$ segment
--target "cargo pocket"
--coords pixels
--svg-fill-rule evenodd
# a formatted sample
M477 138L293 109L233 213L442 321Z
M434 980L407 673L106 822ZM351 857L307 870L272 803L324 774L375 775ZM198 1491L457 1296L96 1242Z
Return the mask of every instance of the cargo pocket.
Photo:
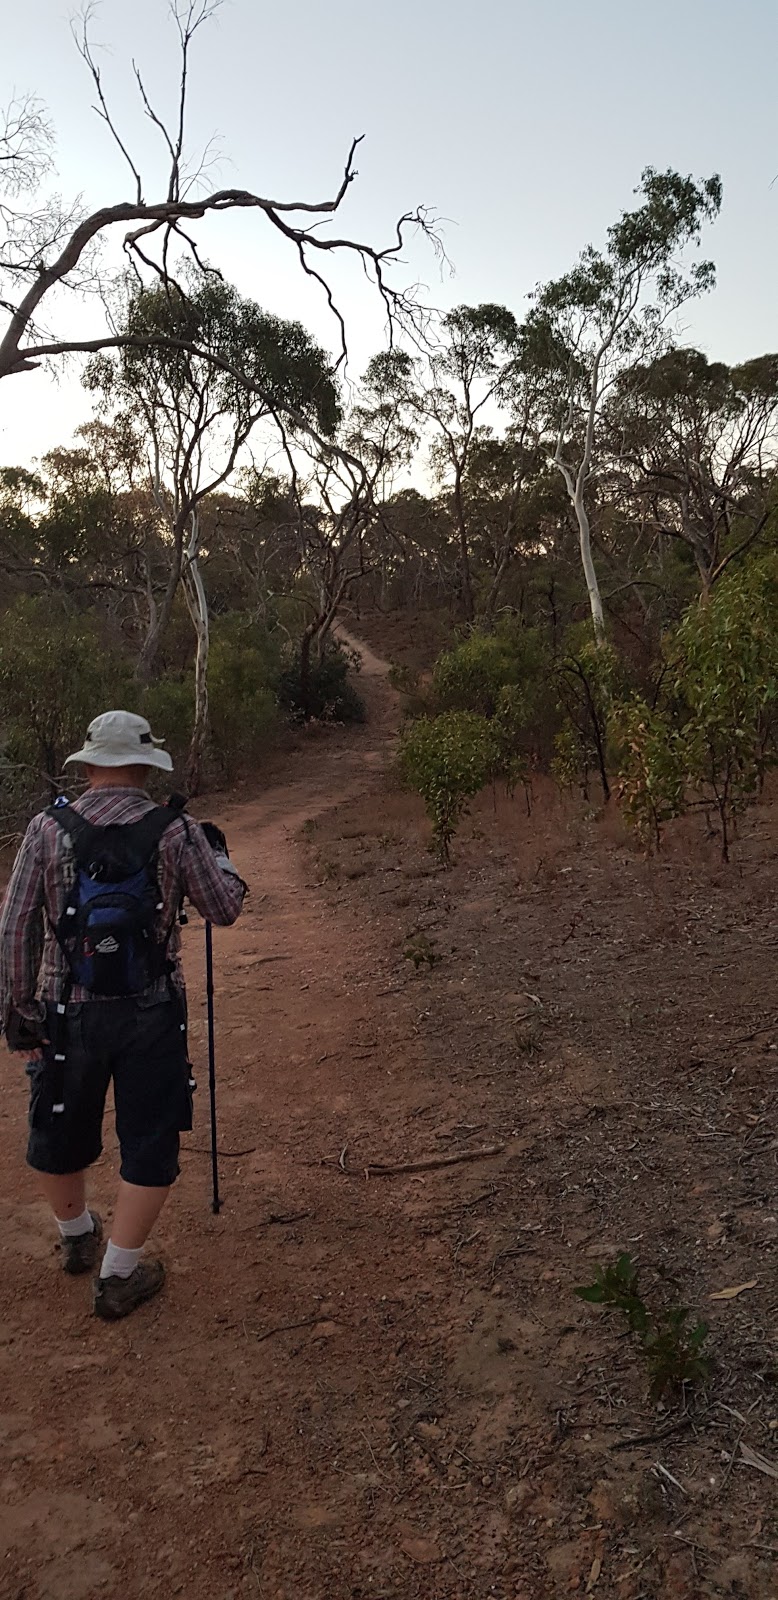
M28 1124L31 1132L50 1126L52 1119L52 1109L53 1099L50 1073L44 1061L29 1061L24 1069L30 1081L30 1097L28 1115Z

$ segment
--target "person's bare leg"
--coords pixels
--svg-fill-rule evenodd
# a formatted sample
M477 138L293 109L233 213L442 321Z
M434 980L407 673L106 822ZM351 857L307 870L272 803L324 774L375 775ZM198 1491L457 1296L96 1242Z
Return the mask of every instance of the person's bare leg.
M57 1220L64 1222L81 1216L86 1206L86 1175L84 1170L72 1174L60 1175L37 1173L43 1193Z
M111 1229L111 1241L116 1248L134 1250L142 1248L161 1211L169 1192L169 1187L144 1187L130 1184L121 1179Z

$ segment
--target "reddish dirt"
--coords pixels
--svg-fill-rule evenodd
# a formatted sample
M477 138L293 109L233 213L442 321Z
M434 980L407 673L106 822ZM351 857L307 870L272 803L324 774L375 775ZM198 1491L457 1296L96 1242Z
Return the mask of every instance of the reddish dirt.
M365 651L363 681L371 715L365 729L302 738L283 780L254 800L221 808L237 863L254 888L246 916L216 944L222 1212L210 1215L200 930L188 932L193 1051L201 1082L197 1131L187 1139L181 1180L157 1234L170 1271L166 1296L115 1329L90 1318L88 1286L57 1271L49 1221L23 1163L25 1093L17 1066L3 1060L0 1358L0 1595L3 1600L89 1600L93 1597L294 1600L547 1600L587 1593L613 1600L775 1595L776 1482L739 1459L741 1443L778 1463L774 1191L775 925L769 868L776 855L773 809L762 809L728 874L681 834L663 863L642 863L618 832L540 788L531 818L522 800L479 803L446 875L430 859L418 807L394 788L388 766L395 709L380 662ZM679 1295L710 1317L714 1368L707 1391L660 1411L648 1402L640 1356L621 1328L572 1293L622 1247L639 1256L649 1298ZM370 1162L409 1163L498 1146L499 1155L437 1169L365 1178ZM116 1142L109 1136L93 1198L109 1211ZM435 962L417 974L404 952L421 936ZM757 1279L734 1300L710 1302L710 1293Z

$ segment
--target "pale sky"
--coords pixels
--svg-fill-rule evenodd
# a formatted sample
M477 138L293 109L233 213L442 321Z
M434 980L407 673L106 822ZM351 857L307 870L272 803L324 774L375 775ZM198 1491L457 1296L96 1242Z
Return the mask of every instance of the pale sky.
M532 285L566 271L586 243L601 244L608 224L629 204L644 165L724 178L721 220L706 232L704 250L718 265L718 288L684 314L684 338L730 362L778 348L778 138L774 115L778 20L775 0L464 0L285 0L228 0L193 47L189 147L218 133L223 157L217 182L281 198L325 198L336 190L352 134L364 134L356 180L337 228L377 244L388 242L397 215L422 203L436 209L456 275L443 277L426 245L409 250L406 280L422 279L438 306L496 300L523 316ZM16 92L33 91L46 102L57 131L58 187L69 198L81 192L90 207L132 197L125 167L90 107L90 84L69 36L70 6L62 0L30 0L5 6L0 65L0 104ZM134 91L130 60L135 55L158 105L171 107L175 96L175 43L164 0L103 0L93 26L108 95L127 142L143 159L148 199L158 198L164 168ZM206 252L240 288L270 311L300 318L330 347L335 331L292 255L255 214L216 218L202 234ZM28 464L55 444L66 443L90 409L74 370L55 381L42 372L5 379L0 397L0 464ZM348 320L353 377L383 340L381 308L354 267L332 274ZM58 330L98 332L99 306L81 307L72 299L59 306Z

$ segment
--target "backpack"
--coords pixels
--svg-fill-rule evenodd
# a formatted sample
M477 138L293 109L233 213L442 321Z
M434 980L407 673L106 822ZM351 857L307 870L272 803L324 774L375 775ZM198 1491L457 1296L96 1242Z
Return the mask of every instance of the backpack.
M48 812L71 840L75 861L75 879L54 932L67 960L71 983L82 987L94 996L114 998L139 995L170 971L166 953L173 923L162 940L157 936L158 920L162 905L157 877L158 846L164 832L181 812L170 806L157 807L134 823L99 826L91 823L65 801L58 801Z

